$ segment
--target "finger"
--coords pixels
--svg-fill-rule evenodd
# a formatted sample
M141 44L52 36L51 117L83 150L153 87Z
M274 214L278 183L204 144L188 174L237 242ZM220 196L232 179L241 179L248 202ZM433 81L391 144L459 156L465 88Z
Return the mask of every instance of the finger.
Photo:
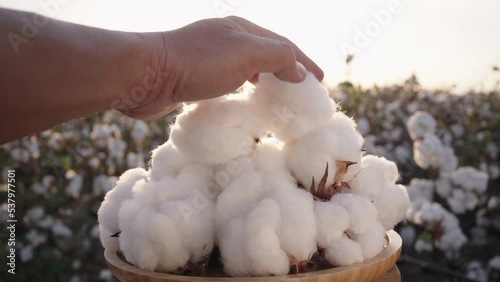
M324 79L324 74L320 67L305 54L298 46L288 39L271 31L253 23L243 18L232 16L227 18L229 20L235 22L241 31L245 31L258 36L269 38L282 41L288 43L292 48L295 54L296 60L302 64L307 70L312 72L320 82Z
M297 63L293 49L289 44L278 40L260 37L249 34L246 34L247 41L245 53L246 57L245 68L248 72L248 77L256 73L269 72L274 73L279 79L290 82L297 83L302 81L306 78L307 73L303 66Z
M254 84L258 82L258 78L259 74L257 73L253 74L249 79L246 79L253 84Z

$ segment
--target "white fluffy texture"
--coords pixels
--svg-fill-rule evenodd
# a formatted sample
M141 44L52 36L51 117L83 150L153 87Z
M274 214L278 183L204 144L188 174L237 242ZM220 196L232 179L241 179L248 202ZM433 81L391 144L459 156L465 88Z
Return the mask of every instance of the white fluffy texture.
M350 231L355 234L360 234L366 231L372 223L377 221L377 211L374 205L367 199L356 195L348 194L336 194L331 198L331 202L341 206L349 213L349 219L350 223L349 230Z
M214 204L214 197L210 194L211 180L213 176L213 171L209 166L193 163L182 169L176 178L165 176L158 182L143 180L138 181L133 188L133 198L125 201L119 211L119 227L121 231L119 238L120 247L127 260L146 270L171 271L185 266L188 261L196 263L207 257L213 248L214 240L213 212Z
M422 209L432 202L433 198L434 190L434 183L432 180L413 178L410 183L407 187L408 194L410 199L410 206L407 211L405 215L406 219L412 222L418 222L420 213Z
M458 159L454 152L453 148L444 145L438 155L438 166L440 170L441 173L445 173L454 171L457 168L458 164Z
M240 166L239 172L223 190L217 199L215 214L219 244L226 271L232 275L278 275L287 273L289 269L288 255L292 256L297 262L308 259L316 250L316 223L313 211L313 200L311 195L305 191L297 188L294 179L286 169L283 151L280 144L271 138L262 139L262 144L258 146L251 160L245 159L234 165ZM277 261L273 266L272 261Z
M361 167L358 174L350 181L348 182L352 192L354 194L360 195L365 197L372 201L383 191L385 186L386 187L394 185L399 177L399 174L395 163L384 158L371 155L367 155L362 158L361 163Z
M359 263L363 261L363 252L360 244L352 240L344 233L340 239L332 243L329 247L325 249L325 258L333 265L349 265L355 263Z
M280 275L288 273L290 265L308 260L317 250L317 246L325 248L325 259L336 265L348 265L373 257L381 251L385 242L384 233L401 219L408 205L408 196L404 187L395 183L399 175L395 164L383 158L362 155L363 139L352 119L337 110L337 104L328 96L328 92L310 72L305 81L298 84L283 82L271 74L262 74L254 90L197 102L185 106L171 129L170 139L152 152L149 172L139 169L128 171L122 175L115 188L108 193L99 211L99 229L103 245L114 250L120 249L130 262L143 269L168 272L184 267L189 263L198 263L207 258L216 244L220 249L225 271L235 276ZM352 187L352 191L346 189L326 202L314 201L310 192L297 186L297 182L309 189L314 176L316 185L320 182L328 162L327 188L347 181ZM132 135L138 144L148 136L145 123L134 123ZM344 172L338 172L342 167L342 161L355 162ZM119 233L119 238L109 236Z
M414 159L418 166L424 169L433 168L438 168L440 164L440 153L442 150L442 144L439 138L432 134L425 133L422 137L422 139L416 140L413 144Z
M270 128L277 137L284 142L290 142L298 139L309 133L321 128L336 111L336 103L329 97L327 89L321 85L312 73L308 73L306 79L301 83L291 83L282 81L278 79L272 74L261 74L259 77L259 82L253 94L250 99L254 99L260 110L259 114L264 117L269 121Z
M392 185L383 189L383 191L374 199L373 203L377 209L378 219L385 228L386 230L390 230L398 223L402 220L406 212L410 206L410 199L407 192L406 188L402 185Z
M367 155L362 158L361 163L361 167L358 173L352 180L348 182L350 188L344 188L344 191L350 192L354 194L362 196L373 202L378 212L378 219L387 230L392 229L404 216L410 205L410 200L407 192L404 186L395 184L399 176L397 168L395 164L382 157Z
M423 225L434 233L441 235L434 238L434 245L439 249L445 251L455 251L461 248L461 247L467 240L460 227L459 222L456 216L445 209L437 203L426 202L422 207L415 218L415 223Z
M326 183L328 186L333 184L337 169L337 161L347 161L360 163L362 155L361 147L363 140L360 134L356 131L354 121L342 113L337 112L330 120L327 126L319 131L307 135L303 137L295 143L285 145L285 149L289 157L288 164L291 172L300 182L305 188L309 189L311 185L313 177L317 186L324 174L327 162L329 167L328 172L328 178ZM359 166L351 165L348 169L346 175L340 180L347 181L355 175L359 170Z
M331 243L340 239L344 233L349 227L349 215L347 211L341 206L332 202L327 202L315 201L314 209L317 223L317 231L318 229L317 240L318 246L322 248L327 248Z
M186 154L189 158L202 163L211 164L221 164L242 155L246 155L252 152L256 145L255 138L259 138L267 134L265 122L256 114L254 109L250 107L247 101L248 95L228 95L195 103L189 105L185 105L182 112L178 117L171 131L171 137L175 145L182 153Z
M368 229L364 232L360 234L354 236L354 240L360 244L362 251L364 259L369 259L374 257L381 252L386 242L385 237L386 233L386 229L381 223L375 222L370 225Z
M436 189L439 195L446 199L452 211L457 214L462 214L468 211L476 208L480 201L480 197L487 189L488 176L486 173L479 171L472 167L461 167L456 170L447 174L442 174L436 183L437 188Z
M436 121L432 115L427 112L417 111L409 119L407 125L408 130L410 137L414 140L418 139L423 138L425 134L434 134L436 129Z
M179 172L186 164L190 162L187 156L179 151L177 147L173 143L171 138L169 140L152 151L151 156L151 161L150 176L153 181L158 181L164 176L176 177Z
M99 230L100 238L104 248L112 250L120 250L119 245L118 238L109 236L116 234L120 231L118 224L118 212L124 200L130 199L132 196L132 189L136 182L147 177L147 172L141 168L129 169L121 175L114 188L107 193L98 211Z

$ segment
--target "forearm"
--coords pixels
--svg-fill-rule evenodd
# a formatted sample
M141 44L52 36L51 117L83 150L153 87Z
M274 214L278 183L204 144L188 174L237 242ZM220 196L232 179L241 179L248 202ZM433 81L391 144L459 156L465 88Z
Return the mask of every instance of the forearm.
M46 129L70 119L78 118L115 107L123 106L134 87L143 85L143 78L151 75L157 68L152 48L144 42L138 34L103 30L58 21L50 19L46 25L39 27L35 35L31 38L24 37L29 42L19 44L13 47L13 33L23 37L22 29L24 24L22 16L31 21L33 14L0 9L0 93L1 97L0 116L0 125L1 131L0 144L25 135Z

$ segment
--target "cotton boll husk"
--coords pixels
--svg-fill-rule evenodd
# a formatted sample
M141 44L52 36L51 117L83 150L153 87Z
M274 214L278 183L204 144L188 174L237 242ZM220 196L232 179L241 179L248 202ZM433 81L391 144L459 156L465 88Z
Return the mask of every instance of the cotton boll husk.
M395 163L384 158L371 155L366 155L361 160L361 169L353 179L348 182L352 194L360 195L365 197L372 201L373 201L382 190L383 186L390 186L394 185L399 176L398 170Z
M180 152L178 148L174 145L172 139L169 140L152 151L151 162L150 174L153 181L159 181L161 177L166 176L175 177L186 164L190 162L186 155Z
M328 202L314 201L314 210L316 218L317 230L317 243L319 247L323 248L327 248L331 242L336 241L341 238L344 233L349 227L349 214L343 207L332 202Z
M172 128L171 137L175 145L182 152L190 158L199 162L210 164L221 164L239 156L251 154L256 146L255 138L259 138L266 134L266 125L243 100L235 98L230 98L226 95L221 97L211 99L185 106L183 112L177 117L177 121ZM237 93L230 96L237 96Z
M289 142L297 139L321 127L336 112L336 105L333 100L329 97L328 92L315 77L312 73L309 73L304 81L300 83L291 83L282 81L276 78L273 74L266 73L259 76L259 82L256 87L254 93L249 97L256 100L256 104L261 105L260 108L266 110L261 112L270 122L270 128L279 139L285 142Z
M350 239L347 235L343 234L341 238L331 243L325 250L325 257L329 263L333 265L338 266L350 265L354 263L359 263L363 261L363 253L360 244Z
M361 247L364 259L369 259L375 256L381 252L386 242L385 237L386 232L386 228L382 224L378 222L373 222L366 231L358 235L354 235L354 239Z
M434 134L436 129L436 121L433 116L426 112L420 111L416 111L409 119L407 125L408 130L410 137L414 140L421 138L426 134Z
M353 128L347 129L343 127L337 127L333 126L304 136L295 143L285 145L285 149L288 156L288 168L301 184L307 189L311 187L313 176L316 184L320 181L324 174L327 162L328 164L328 177L326 183L327 186L334 184L337 168L337 161L347 161L359 163L361 161L362 153L361 148L362 142L362 138L358 132ZM356 171L354 164L348 167L347 172L344 178Z
M119 244L116 237L110 237L120 231L118 224L118 212L123 201L132 197L132 188L136 182L147 177L148 173L142 168L134 168L126 171L121 175L114 188L107 193L98 211L99 230L100 238L104 248L115 250L119 250Z
M345 208L349 215L349 224L350 222L349 230L356 234L360 234L366 231L372 222L375 222L377 219L377 211L374 205L366 198L357 195L349 194L345 194L336 194L332 197L330 201Z
M378 219L385 228L386 230L390 230L398 223L402 220L404 216L410 205L410 200L406 188L402 185L392 185L386 187L382 189L381 193L374 199L373 203L377 210Z
M245 249L246 254L248 254L251 269L253 275L283 275L288 273L289 269L289 258L282 248L279 235L284 236L280 229L281 221L281 215L279 203L271 199L264 199L247 216L245 229L246 235L243 242L248 242Z

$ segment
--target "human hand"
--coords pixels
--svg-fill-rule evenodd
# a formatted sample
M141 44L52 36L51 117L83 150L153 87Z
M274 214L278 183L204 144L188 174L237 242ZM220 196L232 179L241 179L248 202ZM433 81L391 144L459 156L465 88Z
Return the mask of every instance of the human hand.
M176 30L160 33L139 34L152 51L151 61L156 67L158 86L150 90L146 97L132 107L118 108L122 112L131 117L145 120L157 118L173 110L180 102L201 100L216 97L233 91L239 87L246 81L256 82L259 73L266 72L274 73L279 79L291 82L300 82L306 78L306 69L314 73L319 80L323 80L323 71L298 48L294 43L283 37L242 18L232 16L226 18L201 20Z

